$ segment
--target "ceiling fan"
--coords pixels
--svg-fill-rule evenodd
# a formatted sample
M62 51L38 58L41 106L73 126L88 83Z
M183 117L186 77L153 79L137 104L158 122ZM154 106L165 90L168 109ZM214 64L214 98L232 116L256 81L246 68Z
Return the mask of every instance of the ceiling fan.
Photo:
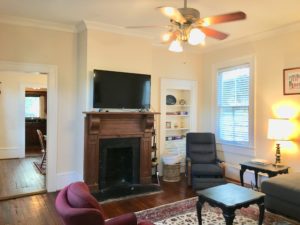
M169 18L171 24L167 26L169 30L162 37L163 43L170 43L169 50L175 52L179 52L183 51L182 44L183 42L187 42L192 45L197 45L205 42L204 41L206 36L220 40L222 40L228 37L228 34L207 27L211 25L228 22L246 19L246 15L244 12L240 11L210 17L200 18L200 12L196 9L187 7L187 0L184 0L184 8L177 8L165 6L159 7L157 8L161 13ZM155 27L153 26L138 26L134 27L128 27L131 28L144 28Z

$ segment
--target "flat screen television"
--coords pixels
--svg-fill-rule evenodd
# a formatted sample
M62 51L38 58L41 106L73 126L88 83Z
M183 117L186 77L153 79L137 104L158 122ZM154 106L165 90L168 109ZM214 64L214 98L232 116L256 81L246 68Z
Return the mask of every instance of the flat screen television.
M94 70L93 95L93 107L101 109L138 109L149 110L150 108L151 79L151 75L131 73L110 71L102 70Z

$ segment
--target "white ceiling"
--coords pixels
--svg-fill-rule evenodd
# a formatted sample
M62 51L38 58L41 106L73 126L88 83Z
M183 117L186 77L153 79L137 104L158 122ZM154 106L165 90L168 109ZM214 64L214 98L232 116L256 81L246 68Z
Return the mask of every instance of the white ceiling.
M98 22L104 24L122 27L140 25L169 25L169 19L160 14L155 8L159 6L164 6L183 7L183 0L83 0L0 0L0 15L5 16L26 18L36 20L59 23L67 25L76 25L82 20ZM219 43L226 42L247 37L300 22L300 0L200 0L188 0L188 7L196 8L200 11L201 17L211 16L221 14L238 11L243 11L248 15L246 20L215 25L211 27L220 31L231 34L225 41L207 40L207 46L211 46ZM133 32L140 32L154 38L154 42L159 42L158 36L165 30L160 28L134 30Z

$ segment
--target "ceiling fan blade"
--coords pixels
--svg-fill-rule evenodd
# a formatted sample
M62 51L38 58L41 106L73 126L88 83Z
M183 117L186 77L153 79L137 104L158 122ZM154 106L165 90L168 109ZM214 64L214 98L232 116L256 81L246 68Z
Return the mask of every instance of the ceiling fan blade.
M229 35L225 33L209 28L205 27L199 27L205 35L219 40L223 40L227 38Z
M210 25L233 21L246 19L246 15L244 12L240 11L239 11L237 12L236 12L220 15L209 17L201 18L195 23L201 24L201 26L208 26Z
M159 9L161 13L166 16L172 20L173 20L181 24L185 23L186 21L186 20L180 12L179 10L173 7L167 7L161 6L163 7L157 7L158 11Z

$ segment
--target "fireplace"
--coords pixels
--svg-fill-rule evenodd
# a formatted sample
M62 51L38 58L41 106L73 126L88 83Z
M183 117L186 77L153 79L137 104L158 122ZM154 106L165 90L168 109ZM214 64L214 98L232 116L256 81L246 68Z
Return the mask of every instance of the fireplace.
M85 130L84 153L84 180L88 185L92 192L98 192L107 188L114 184L120 182L143 185L152 183L151 141L154 122L154 115L158 113L146 112L85 112ZM123 162L126 166L126 172L123 174L117 169ZM122 157L111 163L112 158L118 158L118 155ZM123 156L127 158L133 158L130 160L126 160L122 158ZM109 173L111 169L115 169L114 173ZM103 160L108 162L103 167ZM129 142L122 146L125 140ZM138 145L138 150L136 150Z
M101 156L99 160L99 186L100 192L104 192L104 191L117 186L128 184L139 184L140 156L140 138L112 138L110 139L102 139L99 144L99 150Z

